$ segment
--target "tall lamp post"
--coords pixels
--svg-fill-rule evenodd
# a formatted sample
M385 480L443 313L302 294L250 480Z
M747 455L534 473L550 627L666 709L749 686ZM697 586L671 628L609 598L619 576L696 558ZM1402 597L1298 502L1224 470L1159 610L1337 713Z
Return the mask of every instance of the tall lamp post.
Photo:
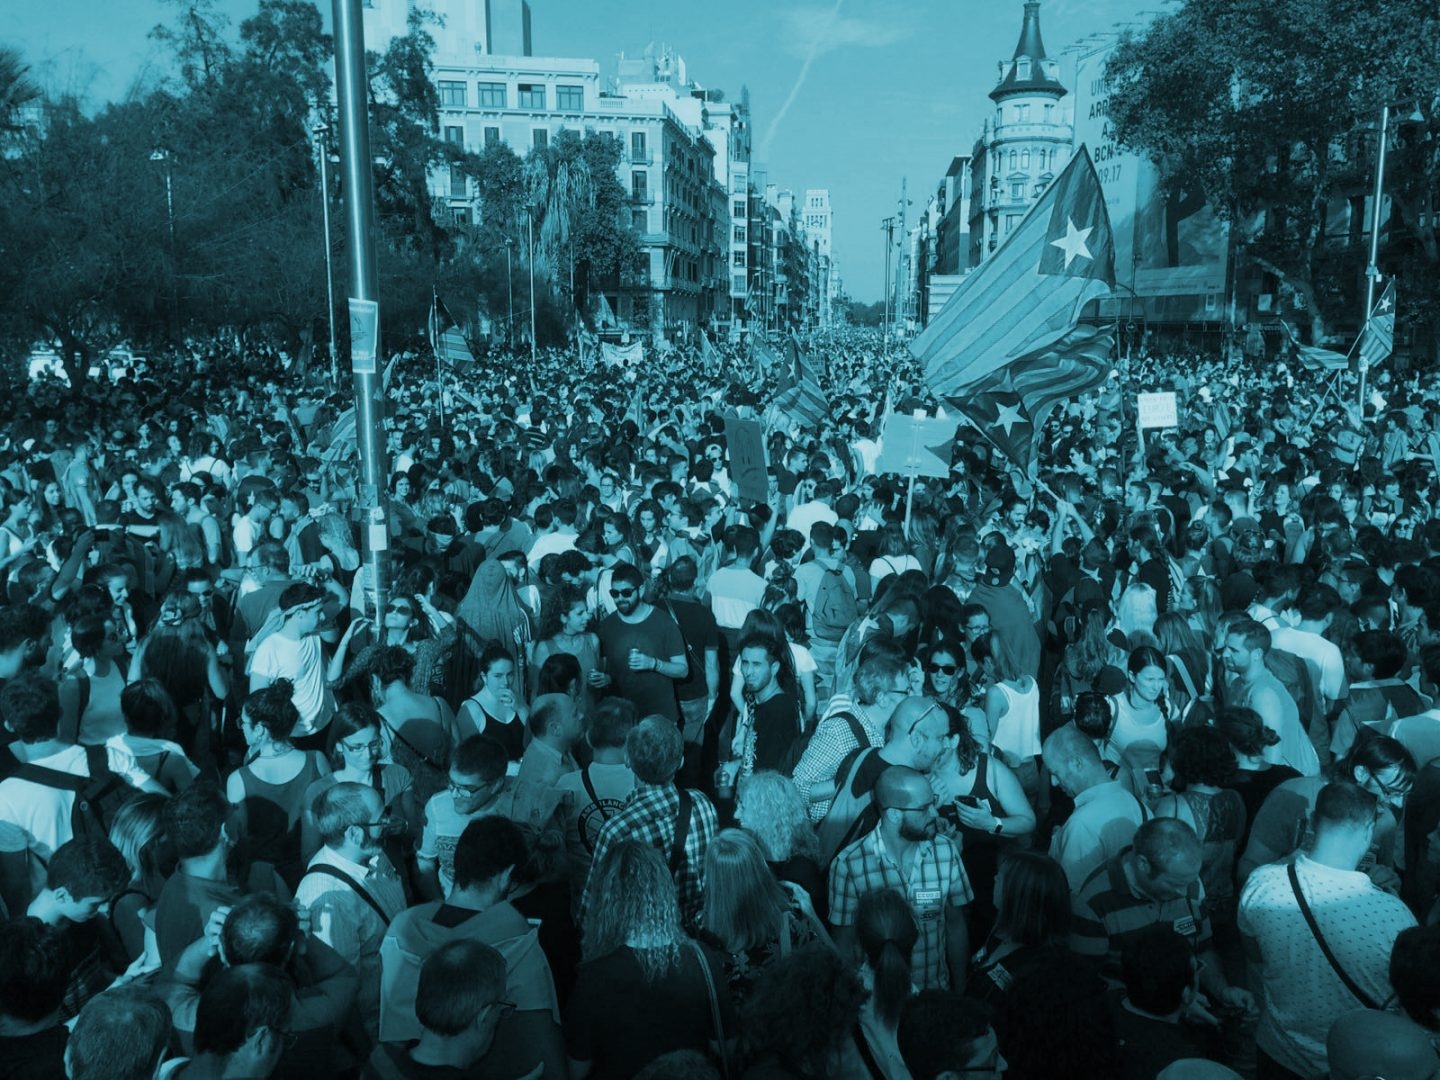
M536 204L528 202L524 204L527 217L527 235L529 270L530 337L532 365L536 362L537 345L536 337L535 276L534 269L534 240L533 236L534 216Z
M884 348L888 353L889 337L890 306L891 288L891 255L893 244L893 230L896 218L892 215L883 219L881 227L886 236L885 251L885 283L884 304L882 316L882 331Z
M1357 404L1363 421L1368 369L1364 349L1363 336L1367 329L1374 305L1374 294L1379 275L1377 263L1380 214L1387 152L1390 105L1387 101L1382 107L1371 218L1371 229L1368 262L1366 270L1366 297L1362 320L1362 341L1359 360L1359 387Z
M170 150L163 148L155 148L148 157L150 161L163 164L166 197L168 249L170 306L172 328L178 320L178 298L176 294L176 244L173 193L172 160Z
M513 347L514 328L513 330L514 314L513 279L512 254L515 242L512 238L506 237L505 241L507 261L508 318L506 330L506 340Z
M312 130L319 141L320 170L322 191L322 210L327 296L327 319L331 380L338 387L339 380L334 315L335 311L330 212L330 189L328 177L329 148L327 135L330 130L329 124L320 123Z

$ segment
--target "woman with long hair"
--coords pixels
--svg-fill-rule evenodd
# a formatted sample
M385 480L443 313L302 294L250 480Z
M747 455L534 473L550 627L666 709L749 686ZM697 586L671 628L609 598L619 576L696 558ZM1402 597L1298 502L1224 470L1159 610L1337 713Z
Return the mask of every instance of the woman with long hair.
M599 637L588 629L591 617L584 591L574 585L562 584L546 598L542 607L540 622L532 657L531 669L538 673L548 657L559 652L574 656L580 665L582 686L589 686L589 674L599 668ZM532 700L537 692L533 679L529 688Z
M647 498L638 502L631 519L631 532L640 566L648 577L668 564L668 545L663 534L664 510L654 498Z
M1137 646L1144 644L1155 645L1154 624L1158 617L1157 596L1156 590L1147 583L1136 581L1127 586L1118 599L1109 638L1116 647L1127 652Z
M1029 970L1041 966L1048 956L1064 953L1068 947L1071 918L1070 888L1061 865L1046 854L1017 847L1007 850L1001 859L994 889L996 916L994 926L972 963L966 994L996 1006L1014 983Z
M1021 670L1003 635L992 631L972 646L978 659L982 651L987 653L993 674L993 681L985 696L985 720L992 754L1009 766L1025 791L1027 799L1033 804L1039 794L1040 714L1040 694L1037 681L1032 675Z
M605 901L590 906L584 931L584 954L565 1017L567 1050L572 1062L572 1075L603 1080L628 1080L657 1057L676 1050L709 1051L715 1035L712 1014L712 999L727 1035L738 1030L720 955L686 937L681 927L676 888L663 856L647 843L629 839L615 845L592 871L590 890Z
M1162 775L1173 794L1162 797L1151 808L1156 817L1173 817L1190 825L1203 843L1200 879L1204 887L1206 910L1214 921L1228 925L1234 921L1236 905L1234 870L1237 854L1247 833L1247 816L1243 797L1230 787L1236 771L1236 761L1226 735L1214 727L1199 725L1179 730L1165 753Z
M162 795L137 793L115 810L108 833L109 840L120 852L132 874L127 887L111 901L102 934L110 950L119 952L127 965L137 965L129 974L136 975L157 971L161 963L152 925L154 908L166 879L174 872L176 859L162 828L162 813L168 800Z
M912 956L920 933L909 902L896 890L887 888L865 894L860 898L856 913L855 935L860 958L859 973L868 995L860 1016L860 1033L874 1070L885 1080L909 1080L910 1075L900 1055L896 1039L901 1012L905 1004L916 992L912 971Z
M828 915L828 897L825 873L816 860L818 845L814 829L809 819L807 803L791 778L774 770L758 770L740 779L737 787L736 822L757 841L772 872L778 880L798 886L808 894L813 908L824 920Z
M1139 752L1142 748L1156 756L1165 749L1168 741L1168 726L1172 711L1167 695L1169 685L1165 658L1158 649L1150 646L1140 646L1131 650L1126 666L1126 688L1111 699L1114 718L1109 743L1102 756L1118 764L1123 763L1125 755L1134 748Z
M987 752L972 735L969 724L962 711L942 705L950 726L944 748L928 776L938 799L939 813L958 829L963 839L966 869L972 884L975 900L970 912L972 935L983 937L994 914L991 892L1000 851L1033 834L1037 818L1018 777L998 755Z
M510 761L518 762L525 746L524 729L529 710L515 688L517 681L515 656L503 644L491 643L482 652L479 662L479 673L475 692L465 700L455 718L454 741L456 745L472 735L484 734L496 739L505 747Z
M808 898L803 890L786 891L770 871L759 843L748 833L734 828L720 831L710 843L705 860L704 906L700 918L701 940L724 955L725 975L732 1000L738 1005L744 1001L761 967L819 938L823 931L814 913L797 901L796 896Z
M129 666L130 681L153 677L162 683L178 711L179 724L174 737L197 759L202 760L211 753L209 720L215 703L225 701L229 695L230 677L220 659L217 648L200 617L202 612L200 599L182 588L167 595L162 602L157 622L141 642Z
M922 693L941 703L958 709L963 708L966 699L965 686L967 681L962 649L948 640L942 640L923 649L920 658L925 677Z
M329 663L327 674L331 682L343 687L350 687L369 673L379 652L392 647L401 648L413 657L412 685L417 692L429 695L443 666L445 653L449 646L450 635L438 638L418 596L396 590L389 598L381 616L381 627L377 637L370 619L352 618ZM352 687L364 696L362 684ZM346 658L352 651L355 656L347 663Z
M879 543L877 555L868 568L872 585L872 591L878 590L881 581L891 575L899 575L908 570L919 570L925 572L919 559L913 554L910 542L907 538L903 528L899 523L893 522L883 526L879 531Z
M241 711L240 729L248 748L245 763L226 779L226 797L237 808L241 836L250 862L262 861L271 863L293 892L305 868L300 856L300 827L304 794L316 779L331 772L328 763L319 751L297 749L290 739L301 718L293 702L293 683L282 677L248 697Z
M124 734L113 736L106 745L127 751L135 757L136 763L170 794L177 794L190 786L200 771L174 739L178 721L178 713L168 692L156 678L143 678L125 687L120 696L121 711L126 729Z
M605 567L612 567L620 563L638 565L629 521L621 511L602 508L596 511L591 524L598 532L601 545L601 558Z
M1197 705L1210 699L1210 657L1204 643L1184 615L1175 610L1161 614L1156 620L1155 631L1160 651L1165 659L1170 692L1173 698L1176 723L1181 725L1196 722L1209 715L1208 710L1194 711Z
M1096 602L1081 603L1060 659L1055 678L1052 719L1056 728L1073 712L1078 695L1092 688L1102 669L1111 661L1111 647L1106 638L1107 614L1103 604Z
M1228 707L1218 710L1214 725L1227 739L1235 760L1235 772L1228 785L1240 794L1245 804L1247 821L1253 822L1268 795L1280 784L1302 774L1288 765L1272 763L1265 758L1265 750L1280 743L1280 735L1265 725L1259 714L1250 708Z

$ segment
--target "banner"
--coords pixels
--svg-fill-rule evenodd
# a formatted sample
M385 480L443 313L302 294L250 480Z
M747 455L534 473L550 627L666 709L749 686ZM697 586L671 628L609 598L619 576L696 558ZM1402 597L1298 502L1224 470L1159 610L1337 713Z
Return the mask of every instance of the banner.
M763 428L759 421L727 417L724 422L729 461L729 475L738 487L741 497L757 502L764 502L770 494Z
M1167 429L1179 427L1176 393L1172 392L1156 392L1137 394L1137 416L1138 426L1141 430L1154 428Z
M614 367L630 367L644 360L644 345L642 341L637 340L625 346L621 346L608 342L601 344L601 357L607 365Z

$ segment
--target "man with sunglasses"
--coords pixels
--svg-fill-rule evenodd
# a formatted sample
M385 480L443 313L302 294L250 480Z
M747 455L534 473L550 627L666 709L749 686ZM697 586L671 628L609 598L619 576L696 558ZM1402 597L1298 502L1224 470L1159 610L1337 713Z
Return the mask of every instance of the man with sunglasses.
M610 594L616 610L601 621L597 629L601 644L602 670L594 684L631 701L641 716L658 715L679 723L680 712L676 692L676 682L685 678L689 670L681 631L672 616L641 599L643 577L639 568L627 563L618 563L611 573Z
M829 883L830 919L841 955L848 955L855 939L855 924L861 895L892 888L907 900L921 934L912 957L911 978L924 989L964 989L969 955L969 934L964 910L974 897L954 839L938 833L937 799L923 771L894 764L881 773L875 785L875 804L880 815L876 829L839 852L831 868ZM945 715L938 711L919 720L922 725Z
M313 858L296 891L296 901L309 909L313 934L355 967L360 981L357 1004L369 1030L377 1030L380 968L379 949L387 925L406 906L403 885L381 846L392 825L380 792L364 784L343 781L328 788L315 799L313 813L323 845Z

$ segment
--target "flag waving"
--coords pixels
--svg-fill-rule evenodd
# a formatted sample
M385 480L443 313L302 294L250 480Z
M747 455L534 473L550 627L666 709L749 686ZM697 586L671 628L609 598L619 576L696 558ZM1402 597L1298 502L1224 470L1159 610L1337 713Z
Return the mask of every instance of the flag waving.
M432 294L432 306L429 318L430 342L438 360L454 364L461 361L473 363L474 358L457 323L437 295Z
M1089 300L1108 294L1114 287L1114 245L1102 191L1088 152L1083 146L997 251L966 278L931 323L910 345L912 353L923 363L931 390L942 399L954 398L967 387L1017 361L1043 353L1073 331L1082 308Z
M803 426L817 425L829 416L829 405L820 384L819 377L812 357L800 351L793 338L789 346L790 357L788 365L782 370L777 394L773 407L776 414L785 416Z
M1396 298L1395 280L1392 276L1379 300L1369 315L1360 344L1360 365L1362 370L1375 366L1387 359L1393 350Z

